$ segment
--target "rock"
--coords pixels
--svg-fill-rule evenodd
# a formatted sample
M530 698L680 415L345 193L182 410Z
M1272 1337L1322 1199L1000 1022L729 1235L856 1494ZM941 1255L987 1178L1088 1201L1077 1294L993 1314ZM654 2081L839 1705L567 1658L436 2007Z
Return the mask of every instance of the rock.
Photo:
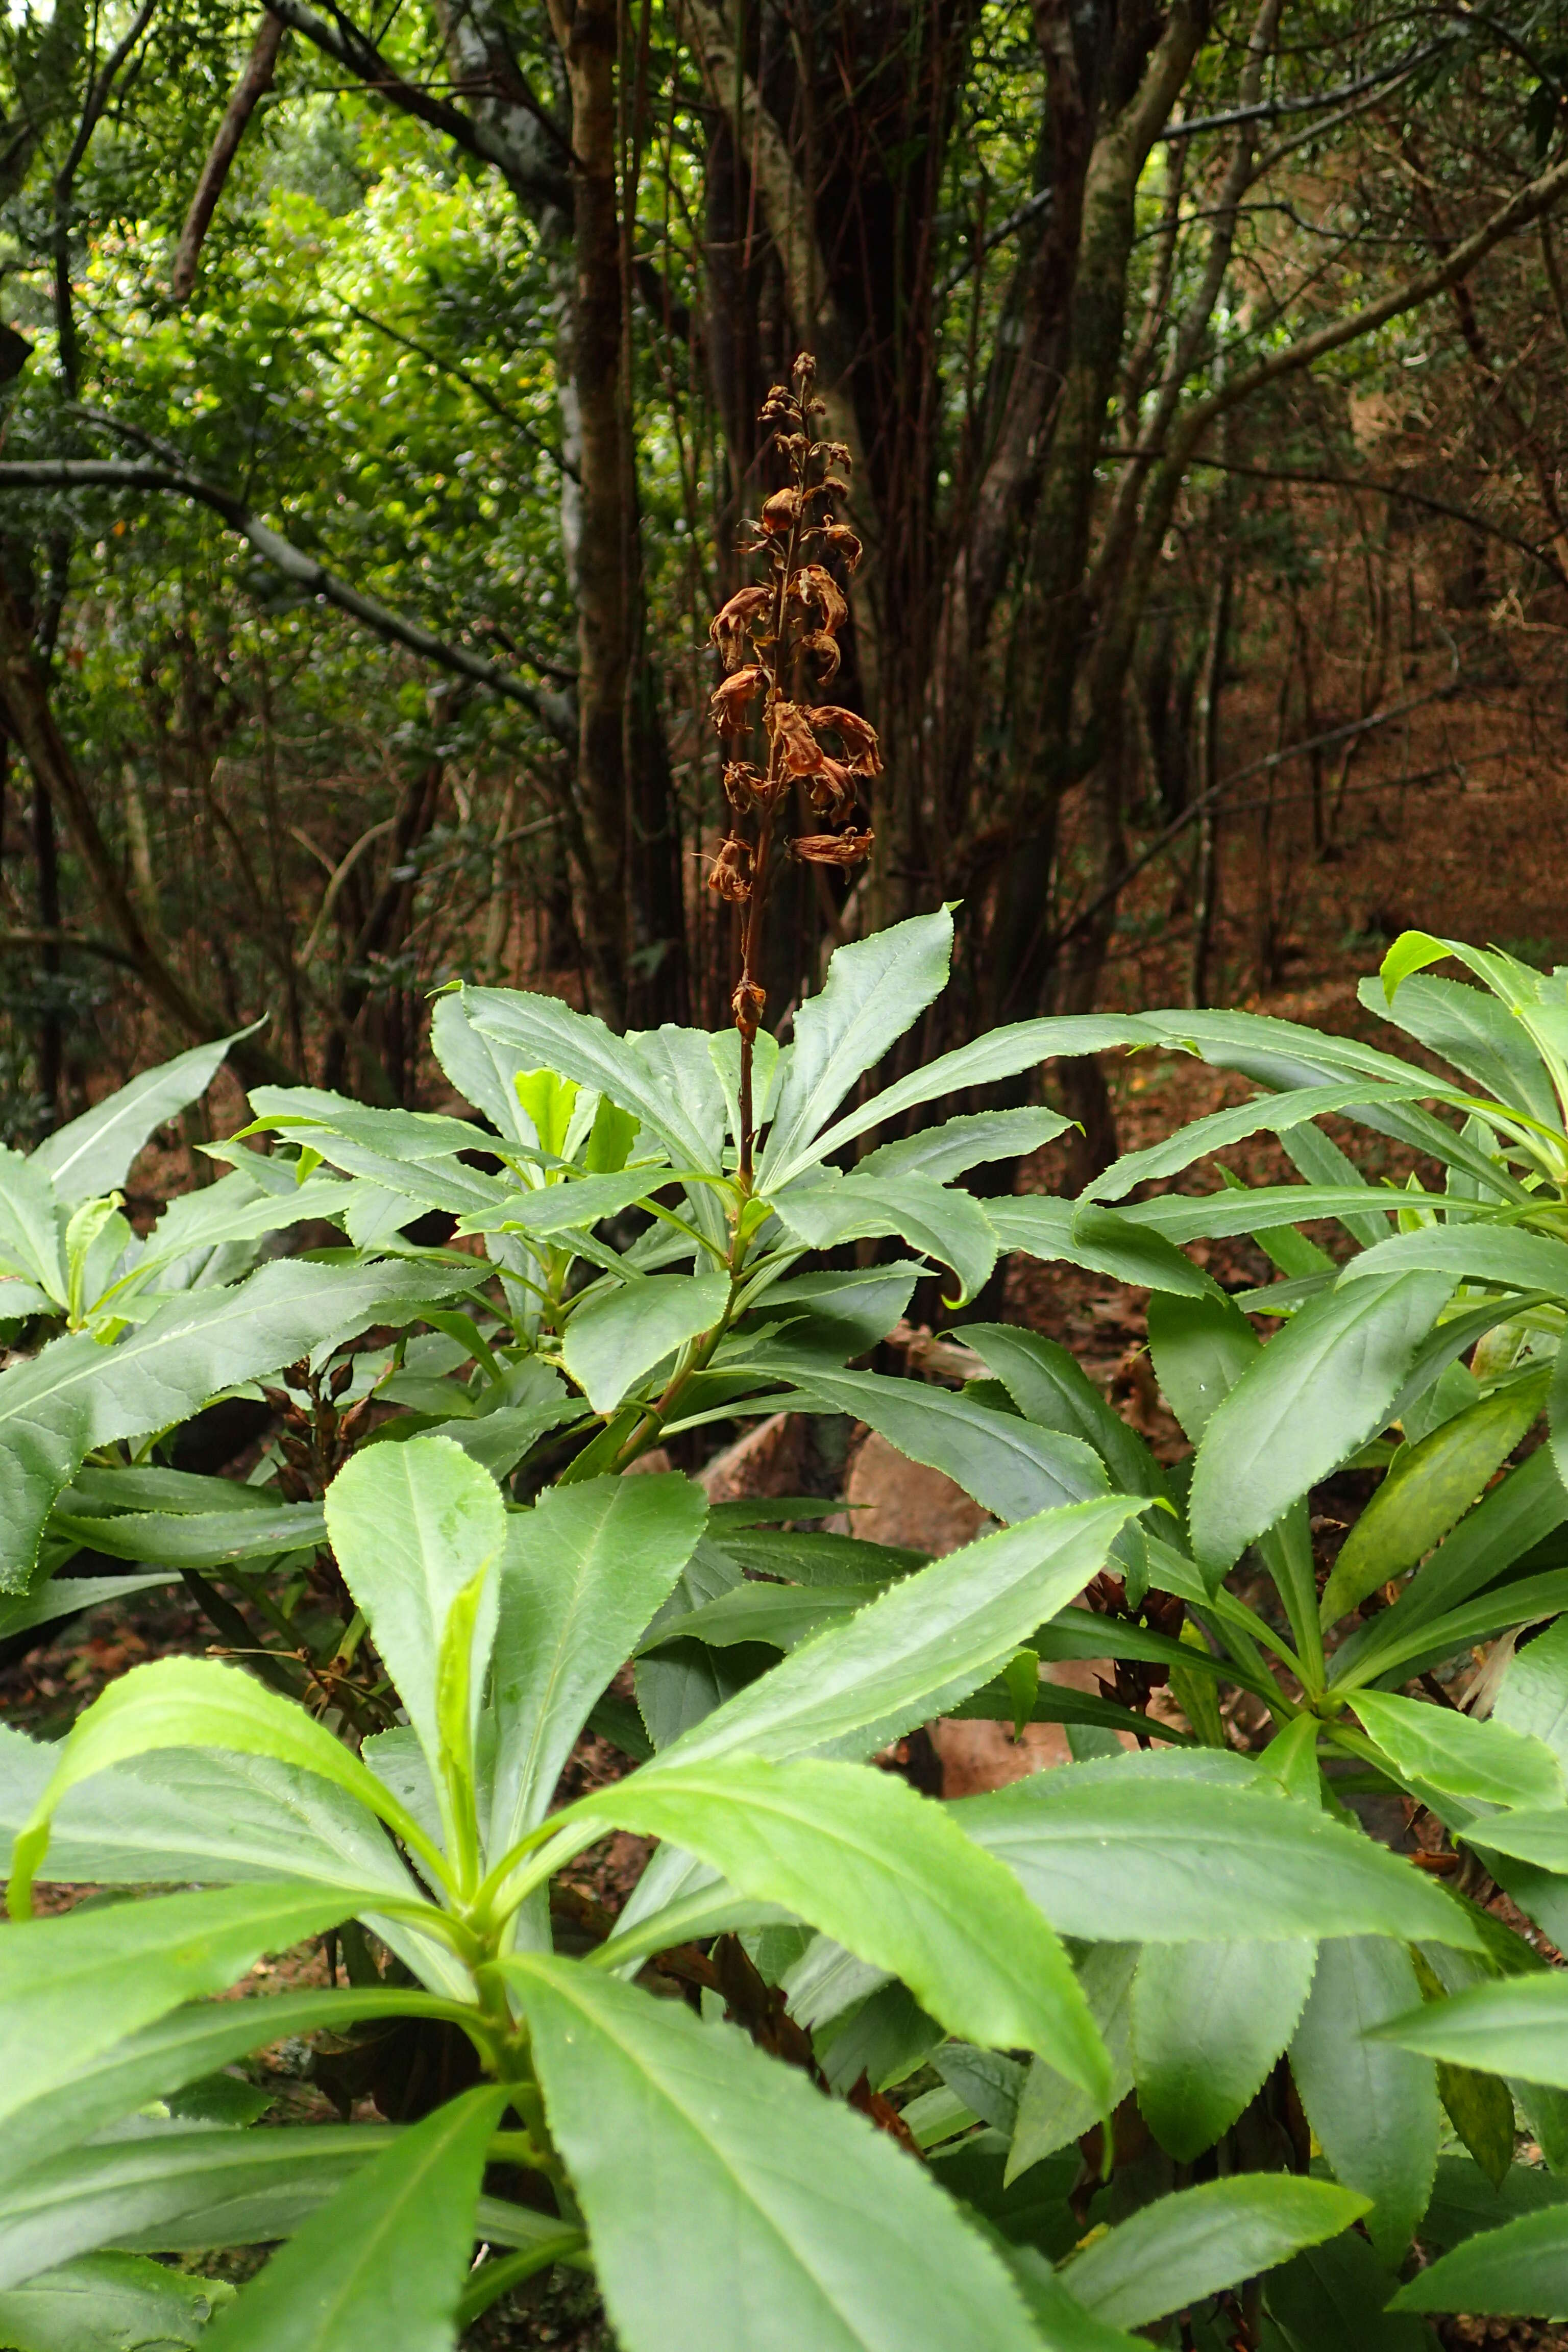
M855 1454L845 1497L855 1508L846 1515L849 1531L862 1539L925 1551L934 1557L944 1555L974 1539L993 1524L980 1506L943 1473L910 1461L876 1433L870 1433Z
M785 1496L799 1493L809 1470L809 1429L805 1415L780 1412L759 1423L710 1460L698 1475L711 1504L755 1496Z

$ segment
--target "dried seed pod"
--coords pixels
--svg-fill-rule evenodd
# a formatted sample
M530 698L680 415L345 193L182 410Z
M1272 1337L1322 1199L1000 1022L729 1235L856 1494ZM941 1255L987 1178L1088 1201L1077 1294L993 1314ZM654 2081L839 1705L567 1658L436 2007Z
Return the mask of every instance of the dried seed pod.
M734 673L748 658L752 633L766 614L773 601L773 591L763 585L744 587L732 595L710 622L709 633L710 642L720 650L727 672Z
M750 898L752 884L752 852L748 843L730 835L720 845L708 876L708 887L730 903L742 903Z
M816 708L811 715L814 727L837 732L843 745L848 772L858 776L876 776L883 772L878 732L863 717L839 706L824 706Z
M753 1038L766 1003L766 991L757 984L742 981L732 992L731 1003L737 1027L743 1036Z
M820 442L816 445L816 453L821 457L826 466L837 464L843 467L847 472L851 469L852 461L848 446L841 442Z
M787 532L795 522L801 509L802 492L794 488L786 488L773 493L763 502L760 517L764 530L771 533L781 534Z
M352 1359L341 1364L333 1370L329 1386L329 1394L334 1401L341 1397L353 1381L354 1368Z
M752 665L733 672L724 679L710 698L710 711L719 733L723 737L742 735L748 731L752 724L751 707L758 692L765 682L765 673L760 666Z
M847 866L859 862L868 856L874 845L874 832L847 832L798 836L790 845L792 855L802 860L818 865Z

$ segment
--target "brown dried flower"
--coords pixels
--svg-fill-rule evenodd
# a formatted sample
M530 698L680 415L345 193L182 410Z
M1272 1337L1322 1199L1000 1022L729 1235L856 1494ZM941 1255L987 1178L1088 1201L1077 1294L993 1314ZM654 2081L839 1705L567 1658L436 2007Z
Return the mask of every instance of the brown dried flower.
M727 671L734 672L747 659L751 650L750 641L753 629L765 615L773 600L773 591L765 585L743 587L731 596L711 621L709 632L710 641L720 651Z
M751 705L765 681L765 672L759 665L752 665L734 671L722 681L710 698L710 711L721 737L739 736L748 731L752 724Z
M851 576L857 571L863 556L863 544L857 533L847 525L837 522L830 522L823 526L822 535L833 553L841 559Z
M819 686L830 683L837 675L840 666L840 650L835 638L825 630L808 634L800 640L799 651L815 658L816 666L816 681Z
M797 776L810 775L819 770L824 755L811 727L812 714L797 704L781 699L769 704L764 719L770 738L779 747L789 772Z
M820 615L822 629L831 634L837 632L847 618L848 607L844 594L828 572L820 564L811 563L801 567L790 587L791 599L808 608L815 607Z
M743 1037L753 1038L766 1003L766 991L759 985L742 979L732 992L731 1004L737 1026Z
M721 844L708 877L708 887L727 901L742 904L751 897L752 860L750 844L731 835Z
M768 794L766 780L755 767L746 762L729 762L723 770L723 788L729 803L738 815L744 815L759 805Z
M785 488L773 493L763 502L760 517L764 530L771 533L781 534L787 532L800 512L801 492L794 488Z
M852 814L858 796L855 780L845 766L825 755L819 771L807 781L806 793L813 808L837 824L846 822Z
M843 744L848 771L858 776L876 776L883 772L878 733L862 716L837 706L822 705L811 711L812 725L836 732Z
M798 836L790 845L792 855L804 861L825 866L847 866L859 862L868 856L874 845L874 832L846 831L842 833Z

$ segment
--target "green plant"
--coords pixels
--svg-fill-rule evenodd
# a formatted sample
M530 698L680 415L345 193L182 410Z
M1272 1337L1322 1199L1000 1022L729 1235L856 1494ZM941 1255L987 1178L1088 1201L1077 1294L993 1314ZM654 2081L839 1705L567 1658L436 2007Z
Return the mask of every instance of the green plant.
M1217 1698L1244 1692L1262 1705L1264 1763L1299 1800L1348 1822L1357 1801L1395 1799L1432 1829L1421 1855L1469 1895L1500 1885L1556 1945L1568 1934L1568 1653L1556 1621L1568 1605L1568 1360L1561 1345L1568 1307L1568 983L1500 954L1413 932L1397 940L1362 1000L1458 1074L1450 1077L1348 1039L1254 1015L1184 1010L1062 1022L1056 1051L1158 1046L1194 1052L1254 1081L1259 1092L1117 1162L1075 1202L1027 1198L990 1206L1000 1239L1148 1286L1150 1349L1163 1393L1194 1451L1165 1474L1058 1347L1001 1328L966 1331L990 1374L966 1391L1096 1444L1118 1486L1169 1502L1183 1533L1151 1517L1119 1538L1119 1570L1037 1637L1045 1658L1112 1654L1123 1706L1044 1689L1032 1712L1137 1732L1152 1680L1171 1679L1194 1738L1215 1759L1228 1745ZM1258 2086L1287 2049L1296 2095L1337 2178L1374 2199L1368 2224L1389 2308L1547 2315L1568 2307L1568 2228L1551 2177L1512 2172L1517 2105L1553 2168L1568 2165L1568 2058L1560 2023L1532 2036L1501 2022L1564 2015L1531 1943L1477 1911L1481 1947L1462 1959L1381 1937L1341 1942L1266 1967L1249 1941L1132 1987L1126 2077L1157 2140L1182 2163L1254 2128L1278 2092ZM1187 1193L1156 1189L1233 1142L1274 1132L1304 1181ZM1440 1174L1399 1184L1368 1182L1314 1122L1331 1115L1398 1141ZM1274 1263L1277 1279L1231 1297L1184 1255L1181 1244L1245 1234ZM1335 1554L1316 1557L1309 1496L1325 1480L1352 1471L1379 1480ZM1394 2294L1413 2230L1431 2252L1466 2242ZM1489 1642L1498 1645L1459 1706L1447 1684ZM1447 955L1469 967L1482 989L1426 974ZM1300 1228L1333 1220L1331 1251ZM1461 2224L1452 2208L1467 2177L1473 2208ZM1005 1819L1011 1790L973 1809ZM1444 2130L1475 2159L1442 2158ZM1279 1321L1265 1343L1248 1316Z

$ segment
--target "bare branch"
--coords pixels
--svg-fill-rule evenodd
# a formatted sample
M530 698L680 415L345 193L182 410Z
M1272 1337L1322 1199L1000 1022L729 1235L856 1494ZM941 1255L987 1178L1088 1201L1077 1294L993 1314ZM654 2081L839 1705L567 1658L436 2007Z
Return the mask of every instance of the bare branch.
M343 583L257 518L236 497L171 464L150 465L121 460L37 459L0 462L0 489L65 489L93 487L172 493L209 508L272 566L310 593L364 623L386 642L399 645L447 671L467 678L528 709L563 746L574 746L577 728L570 698L532 686L510 672L439 637Z
M203 245L237 149L257 104L272 85L279 54L286 28L280 17L268 12L263 15L247 63L228 102L195 188L179 241L171 275L170 295L174 303L184 303L193 291Z
M1254 121L1268 121L1327 110L1402 78L1453 46L1458 36L1449 35L1426 42L1397 61L1316 95L1290 99L1258 100L1215 114L1174 120L1166 123L1158 135L1161 142L1168 143Z

